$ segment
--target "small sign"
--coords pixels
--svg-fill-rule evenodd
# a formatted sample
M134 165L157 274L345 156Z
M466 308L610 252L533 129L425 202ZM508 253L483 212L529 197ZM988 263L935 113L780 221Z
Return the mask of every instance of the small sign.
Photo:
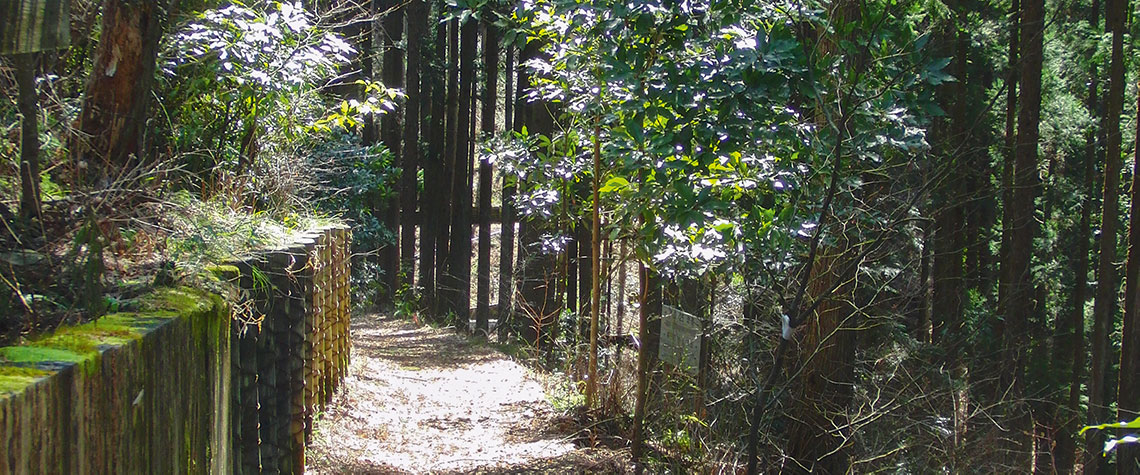
M702 332L702 322L698 317L669 305L663 305L659 357L663 362L696 377L700 366Z
M18 54L57 50L65 48L70 44L70 0L0 0L0 55Z

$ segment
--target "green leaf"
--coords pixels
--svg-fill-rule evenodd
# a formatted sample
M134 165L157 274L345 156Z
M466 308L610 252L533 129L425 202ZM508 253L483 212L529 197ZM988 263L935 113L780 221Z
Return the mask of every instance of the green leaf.
M599 190L600 193L609 193L623 190L628 188L630 183L627 179L620 177L613 177L608 180Z
M1088 430L1093 429L1098 430L1122 428L1127 429L1140 429L1140 416L1134 420L1130 422L1109 423L1084 427L1079 431L1078 435L1083 435Z

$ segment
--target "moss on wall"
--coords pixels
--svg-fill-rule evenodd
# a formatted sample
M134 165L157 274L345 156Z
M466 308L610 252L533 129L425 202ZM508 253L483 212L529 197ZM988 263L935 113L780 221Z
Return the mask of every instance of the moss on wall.
M0 440L8 441L7 450L0 453L0 473L52 472L67 473L101 472L116 473L192 473L223 472L228 465L229 418L217 416L229 411L229 309L218 296L187 288L160 289L143 298L140 312L110 314L87 324L59 329L54 333L19 346L0 348Z

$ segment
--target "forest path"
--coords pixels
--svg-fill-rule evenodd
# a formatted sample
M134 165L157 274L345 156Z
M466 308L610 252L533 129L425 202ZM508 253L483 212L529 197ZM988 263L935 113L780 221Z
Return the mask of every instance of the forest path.
M572 419L558 413L547 399L541 382L532 372L496 350L448 330L420 326L385 315L373 314L354 315L351 330L352 345L350 370L344 384L315 425L312 443L306 454L309 473L609 473L625 471L619 454L576 449L570 438L577 429Z

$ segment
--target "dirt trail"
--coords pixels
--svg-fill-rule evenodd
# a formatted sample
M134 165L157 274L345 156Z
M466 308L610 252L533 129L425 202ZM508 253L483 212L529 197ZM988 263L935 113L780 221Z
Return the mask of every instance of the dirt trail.
M558 415L546 398L541 383L531 372L498 352L448 331L415 326L407 322L373 314L354 317L351 333L353 342L351 369L343 387L316 424L312 444L307 453L309 473L589 473L625 471L619 455L576 449L570 439L576 428L570 418Z

